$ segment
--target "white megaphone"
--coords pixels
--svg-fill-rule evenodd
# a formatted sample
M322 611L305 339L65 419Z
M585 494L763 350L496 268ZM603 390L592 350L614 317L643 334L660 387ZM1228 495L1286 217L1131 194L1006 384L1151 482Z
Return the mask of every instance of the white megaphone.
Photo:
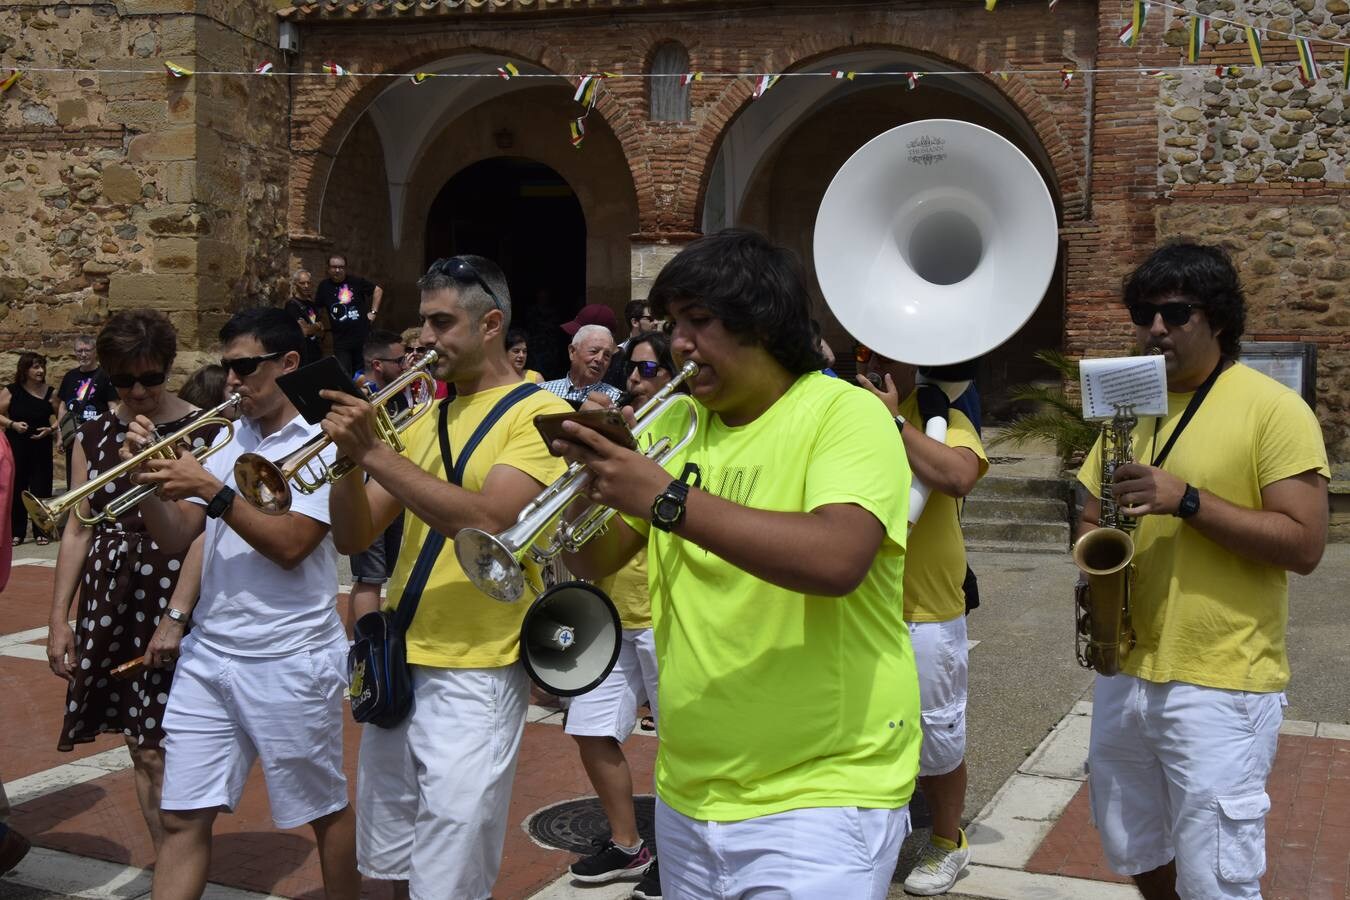
M579 581L568 581L548 589L535 600L523 618L520 635L520 657L529 677L545 691L561 697L583 694L597 687L611 672L619 654L622 633L618 613L607 595L594 585Z
M919 366L940 366L978 358L1013 336L1037 309L1051 280L1058 253L1057 215L1048 188L1036 167L1016 146L991 130L964 121L935 119L913 122L886 131L857 150L837 172L825 194L816 220L813 253L816 275L826 301L841 325L883 356ZM924 488L909 517L915 522L928 493ZM925 427L930 436L946 428Z

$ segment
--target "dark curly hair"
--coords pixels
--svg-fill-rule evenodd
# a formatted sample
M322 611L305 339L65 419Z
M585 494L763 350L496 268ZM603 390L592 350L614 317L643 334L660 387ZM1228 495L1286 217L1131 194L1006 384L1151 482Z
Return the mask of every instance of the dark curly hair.
M660 271L649 293L649 304L655 317L666 318L673 302L698 301L743 344L763 346L778 363L795 375L822 369L826 362L816 347L810 316L811 302L802 268L795 255L752 230L726 229L691 242Z
M1159 247L1138 267L1125 278L1122 297L1126 306L1156 301L1168 295L1180 295L1204 307L1206 317L1212 329L1217 332L1221 355L1227 359L1237 359L1240 354L1240 341L1245 329L1245 298L1235 266L1227 253L1219 247L1176 240Z

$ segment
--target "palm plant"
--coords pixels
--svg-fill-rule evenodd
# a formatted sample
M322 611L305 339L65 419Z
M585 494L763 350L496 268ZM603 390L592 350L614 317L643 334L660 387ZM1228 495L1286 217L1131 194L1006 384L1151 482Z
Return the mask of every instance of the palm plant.
M1011 399L1035 404L1034 410L1013 420L1003 432L989 441L993 445L1008 443L1018 446L1035 441L1046 441L1054 444L1056 452L1066 467L1082 459L1097 439L1100 430L1082 418L1081 406L1066 393L1063 385L1077 383L1079 379L1078 361L1054 350L1041 350L1034 354L1035 358L1057 372L1059 376L1058 384L1049 385L1026 384L1012 387L1009 394Z

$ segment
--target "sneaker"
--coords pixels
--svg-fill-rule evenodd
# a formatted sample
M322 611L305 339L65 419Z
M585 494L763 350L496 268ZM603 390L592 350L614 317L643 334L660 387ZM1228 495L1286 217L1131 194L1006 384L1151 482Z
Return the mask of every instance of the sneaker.
M948 851L940 848L930 842L925 847L918 862L905 880L903 887L906 893L923 896L932 896L947 893L954 885L960 873L969 864L970 849L963 832L961 836L961 846L957 849Z
M636 900L661 900L662 895L657 858L653 858L643 877L631 895Z
M611 841L606 841L596 852L573 863L568 870L577 881L599 884L644 874L653 861L652 853L645 843L635 852L630 854L617 846Z
M0 876L15 868L30 850L32 845L22 834L0 823Z

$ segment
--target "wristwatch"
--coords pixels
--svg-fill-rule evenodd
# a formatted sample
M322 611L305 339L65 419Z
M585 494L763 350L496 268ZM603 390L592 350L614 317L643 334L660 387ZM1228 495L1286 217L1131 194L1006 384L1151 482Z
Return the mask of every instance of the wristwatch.
M672 482L654 501L651 509L653 526L669 533L682 522L686 512L686 501L690 485L678 479Z
M1191 485L1187 484L1174 516L1183 519L1187 519L1193 516L1200 510L1200 498L1198 489Z
M894 417L899 433L903 435L904 429L907 423L905 417L902 415L898 415Z
M227 486L223 486L206 507L206 515L212 518L221 518L231 506L236 495L234 490Z
M165 615L171 620L178 623L186 625L191 617L188 614L178 609L169 606L165 611Z

